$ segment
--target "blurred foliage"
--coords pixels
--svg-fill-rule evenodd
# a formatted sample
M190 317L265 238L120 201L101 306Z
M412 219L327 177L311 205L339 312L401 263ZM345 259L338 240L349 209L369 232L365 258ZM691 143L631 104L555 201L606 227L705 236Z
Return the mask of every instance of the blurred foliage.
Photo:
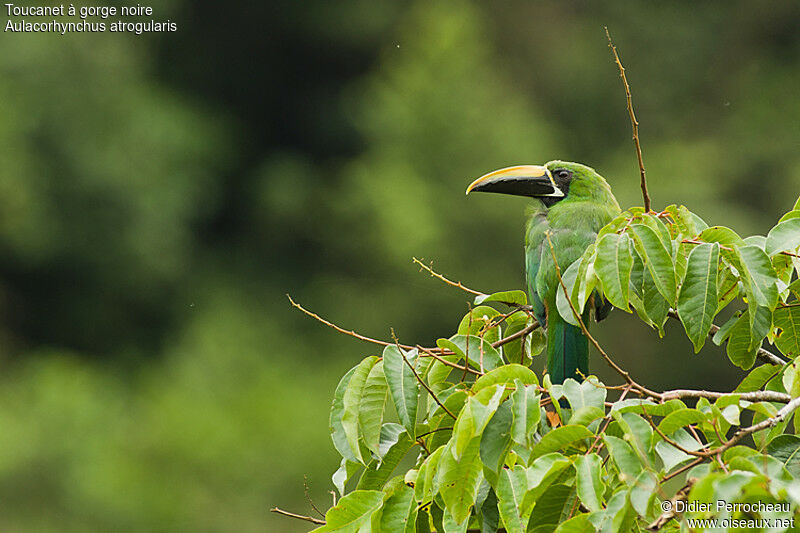
M505 198L464 199L463 190L472 178L498 166L562 158L590 163L608 178L623 206L640 203L636 167L619 79L606 47L602 25L608 25L629 71L655 207L683 203L713 224L721 219L742 234L763 233L791 206L800 187L798 76L800 42L795 27L800 11L796 2L668 3L509 2L499 7L467 2L283 2L194 5L180 0L162 4L162 13L180 24L178 33L159 35L1 35L0 82L0 352L6 368L0 381L0 492L8 503L0 520L2 530L305 531L305 527L268 515L270 504L304 510L303 473L308 473L312 499L326 502L334 460L325 423L329 398L341 373L371 351L290 311L284 292L345 326L386 338L389 323L407 340L429 342L465 309L463 296L417 272L411 255L435 261L437 268L484 291L521 286L523 201ZM712 389L738 382L740 372L718 365L724 353L707 345L696 359L688 341L668 326L665 340L616 312L597 335L640 379L669 388L686 361L696 365L690 385Z

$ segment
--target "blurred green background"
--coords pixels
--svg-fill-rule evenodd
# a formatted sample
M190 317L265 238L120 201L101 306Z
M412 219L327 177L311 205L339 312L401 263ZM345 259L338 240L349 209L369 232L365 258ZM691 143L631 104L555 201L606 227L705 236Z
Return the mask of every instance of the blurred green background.
M681 202L713 224L726 224L743 234L764 233L800 194L800 5L796 2L536 2L370 2L365 0L198 3L174 0L159 3L154 18L177 21L177 34L0 35L0 45L0 531L306 532L306 524L269 514L271 505L309 514L303 486L307 474L310 496L323 509L329 505L330 475L339 465L326 428L329 402L340 375L376 348L336 334L291 309L284 293L343 326L386 339L391 325L403 341L429 344L451 333L466 310L467 296L432 279L411 263L412 255L434 261L435 268L484 292L522 287L523 199L488 195L465 198L463 191L473 177L502 166L561 158L588 163L609 179L623 207L642 203L621 82L606 45L603 24L613 33L632 84L654 208ZM619 310L596 332L611 354L651 387L729 387L743 376L713 344L696 357L679 326L671 324L665 339ZM600 377L616 382L597 361Z

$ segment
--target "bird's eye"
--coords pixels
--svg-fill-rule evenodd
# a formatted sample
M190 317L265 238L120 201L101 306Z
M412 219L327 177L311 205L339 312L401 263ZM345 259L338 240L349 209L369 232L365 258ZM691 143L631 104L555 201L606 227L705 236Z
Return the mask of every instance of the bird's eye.
M570 174L568 170L562 169L556 171L556 176L561 179L565 179L569 178Z

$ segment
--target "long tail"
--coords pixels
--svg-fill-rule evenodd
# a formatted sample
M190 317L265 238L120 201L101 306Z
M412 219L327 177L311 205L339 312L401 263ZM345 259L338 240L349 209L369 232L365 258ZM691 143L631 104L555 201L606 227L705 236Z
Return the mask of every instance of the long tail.
M557 313L553 313L548 319L547 332L547 370L553 383L561 383L568 378L582 380L578 371L588 376L588 340L582 333L580 328L569 324L562 319Z

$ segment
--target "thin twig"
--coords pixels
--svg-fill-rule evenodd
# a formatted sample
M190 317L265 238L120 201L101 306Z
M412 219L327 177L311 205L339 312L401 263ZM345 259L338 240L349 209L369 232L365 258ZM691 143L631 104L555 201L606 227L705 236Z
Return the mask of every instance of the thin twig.
M618 54L616 47L613 43L607 27L604 28L608 39L608 44L612 51L622 79L625 90L627 108L631 123L633 139L635 147L640 173L640 183L643 199L645 212L649 212L651 203L646 183L645 170L639 138L639 124L636 118L633 107L631 91L626 77L625 70Z
M427 356L431 357L445 365L460 370L471 373L478 376L484 375L482 373L469 367L468 362L463 366L456 364L458 363L451 362L445 359L441 356L437 355L427 348L417 345L417 349L423 351ZM450 355L454 355L451 351Z
M307 475L304 475L304 490L306 499L314 511L324 518L325 514L319 510L315 504L310 496Z
M679 475L685 472L695 466L703 462L706 458L698 457L689 463L685 465L677 470L665 476L660 482L662 484Z
M609 414L605 417L603 422L603 426L598 433L596 437L585 454L588 455L594 448L597 445L611 422L612 416L610 411ZM619 398L618 401L624 400L627 395L630 391L632 387L632 384L627 384L624 389ZM598 446L598 451L599 451L602 445Z
M388 342L368 337L355 332L354 330L347 330L338 326L337 325L306 309L299 304L295 302L288 293L287 296L292 306L298 309L305 314L341 333L358 339L364 341L384 346L389 346L394 344ZM414 347L402 345L400 346L408 350L412 349Z
M434 271L431 266L428 266L418 259L414 257L412 259L414 263L418 264L421 268L425 270L432 276L440 280L449 285L476 296L486 296L486 294L469 288L465 286L460 282L453 281L445 277L445 276Z
M324 525L327 523L323 520L319 519L309 516L302 515L285 511L274 506L270 511L285 516L310 522L320 525Z
M716 452L710 451L699 451L689 450L667 436L663 433L646 410L643 403L641 406L646 419L650 425L663 440L683 453L697 457L708 457L714 454Z
M455 420L457 418L439 399L433 391L418 374L413 366L407 358L397 338L393 329L392 329L391 333L400 354L405 363L410 369L417 380L430 395L437 404L451 417Z

